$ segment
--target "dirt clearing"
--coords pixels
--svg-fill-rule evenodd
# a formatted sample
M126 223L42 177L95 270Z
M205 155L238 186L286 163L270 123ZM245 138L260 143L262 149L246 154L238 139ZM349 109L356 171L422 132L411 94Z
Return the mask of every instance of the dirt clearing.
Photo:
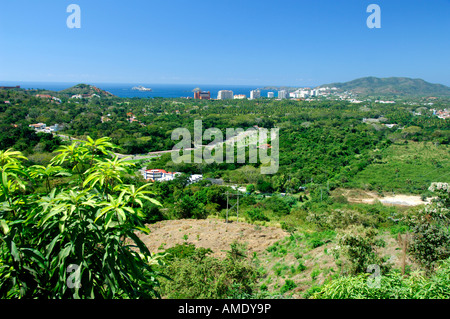
M161 252L166 249L185 242L194 244L197 247L211 248L214 257L224 257L230 248L230 244L235 240L247 244L248 255L261 252L279 240L289 235L285 231L275 227L257 226L241 222L226 223L222 220L214 219L198 220L184 219L182 220L169 220L163 221L153 224L147 225L150 230L150 234L139 234L139 236L149 249L153 253Z
M353 203L375 204L378 201L384 205L405 206L416 206L425 204L430 202L431 199L429 198L425 201L422 200L421 196L415 195L401 195L403 194L388 195L381 197L376 192L360 190L342 189L338 189L334 191L333 190L332 195L337 196L341 195L347 198L348 202Z

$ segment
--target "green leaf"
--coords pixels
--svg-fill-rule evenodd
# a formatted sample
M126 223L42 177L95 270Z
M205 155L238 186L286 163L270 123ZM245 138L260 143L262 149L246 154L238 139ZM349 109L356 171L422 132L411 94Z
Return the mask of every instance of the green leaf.
M35 261L40 267L45 269L46 267L46 260L42 254L38 251L34 249L28 248L24 248L20 250L24 255Z
M61 212L64 207L64 205L62 204L51 209L49 213L47 213L45 217L39 222L39 226L43 225L47 220Z
M62 260L66 259L69 255L73 247L72 243L71 243L67 245L66 246L64 249L62 249L59 255L60 260Z
M146 227L141 227L137 226L136 229L137 229L145 233L145 234L149 234L150 233L150 229Z
M154 204L158 206L162 206L162 204L158 201L154 199L150 198L149 197L149 201Z
M130 207L125 206L124 205L123 210L125 210L131 214L133 215L136 214L136 213L134 209Z
M121 222L125 221L126 220L126 216L124 210L120 208L119 207L116 211Z
M137 235L131 232L129 234L130 237L139 248L141 252L149 256L150 256L150 252L146 245L139 239Z
M111 207L105 207L104 209L100 210L98 215L97 216L94 221L95 224L99 218L100 218L110 210L113 208Z
M51 242L47 247L46 258L47 259L48 259L53 250L54 247L56 243L60 238L60 237L59 233Z
M8 182L7 175L6 171L2 171L2 187L4 191L5 196L8 198L9 198L9 187Z
M143 207L143 204L141 200L137 198L134 200L134 201L139 204L140 207Z
M16 262L18 262L20 261L20 257L19 252L14 241L11 240L10 247L11 254L13 258Z
M10 230L10 229L5 220L0 220L0 224L3 230L4 235L8 235L8 234Z

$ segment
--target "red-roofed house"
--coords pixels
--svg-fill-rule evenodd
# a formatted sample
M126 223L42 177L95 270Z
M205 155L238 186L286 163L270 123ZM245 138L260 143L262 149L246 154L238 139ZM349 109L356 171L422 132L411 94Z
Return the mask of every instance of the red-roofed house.
M37 123L39 124L30 124L29 127L31 127L35 129L36 130L42 130L46 128L46 124L42 123Z

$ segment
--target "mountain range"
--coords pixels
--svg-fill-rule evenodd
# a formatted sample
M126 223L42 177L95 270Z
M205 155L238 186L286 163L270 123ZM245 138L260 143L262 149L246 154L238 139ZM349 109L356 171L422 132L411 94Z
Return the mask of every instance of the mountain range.
M361 95L373 96L375 95L386 96L450 96L450 87L440 84L435 84L427 82L422 79L417 79L402 77L390 77L386 78L368 77L364 77L347 82L340 82L321 85L318 87L335 87L340 91L347 91Z

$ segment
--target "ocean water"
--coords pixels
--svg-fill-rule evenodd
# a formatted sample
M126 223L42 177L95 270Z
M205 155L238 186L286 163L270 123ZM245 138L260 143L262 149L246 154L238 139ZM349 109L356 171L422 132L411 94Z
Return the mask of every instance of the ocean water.
M193 89L199 88L203 91L211 91L211 98L217 99L218 91L223 90L232 90L234 95L243 94L248 98L250 97L250 91L264 86L234 85L212 85L190 84L150 84L138 83L132 84L126 83L122 84L110 83L87 83L109 92L119 97L130 98L138 97L141 98L152 98L156 97L169 98L194 97ZM23 82L1 81L0 86L14 86L19 85L25 89L45 89L55 91L67 89L79 83L66 83L46 82ZM142 86L152 88L152 92L132 90L133 86ZM261 97L267 97L268 90L261 90ZM276 91L274 96L277 96Z

